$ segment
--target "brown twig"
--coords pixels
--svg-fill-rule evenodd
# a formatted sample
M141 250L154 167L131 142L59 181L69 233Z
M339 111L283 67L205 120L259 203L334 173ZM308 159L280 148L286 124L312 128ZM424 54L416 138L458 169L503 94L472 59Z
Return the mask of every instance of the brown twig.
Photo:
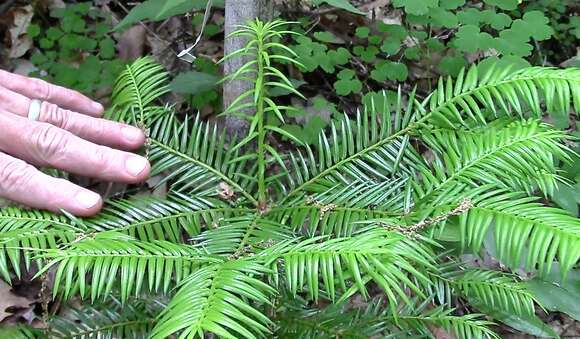
M306 202L307 205L311 205L316 207L320 209L320 219L321 221L325 214L332 211L338 207L337 205L332 203L330 204L325 204L320 202L316 200L312 197L307 197Z
M384 227L391 230L394 230L407 235L413 235L421 231L425 228L429 226L443 221L447 219L452 216L460 215L466 212L474 206L471 200L466 197L456 208L448 212L441 215L436 216L432 218L428 218L410 226L405 226L382 223L378 223Z

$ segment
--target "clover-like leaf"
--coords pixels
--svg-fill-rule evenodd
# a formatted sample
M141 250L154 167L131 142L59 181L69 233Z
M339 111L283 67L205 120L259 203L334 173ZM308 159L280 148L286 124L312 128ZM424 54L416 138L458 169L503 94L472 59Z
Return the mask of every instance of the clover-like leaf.
M499 37L495 39L492 45L495 48L503 55L512 55L522 57L530 55L533 49L533 47L528 43L529 39L522 31L518 31L513 29L509 29L501 31Z
M313 35L317 40L328 43L344 43L344 41L335 35L330 32L324 31L318 31L320 32L315 32Z
M467 25L460 27L453 42L455 47L459 50L464 52L473 53L479 50L485 50L491 47L493 43L493 37L487 33L480 31L480 28L474 25Z
M452 75L453 76L457 76L460 71L467 66L467 62L463 56L445 56L441 61L439 65L439 70L444 74Z
M347 0L313 0L314 5L320 5L324 3L325 3L334 7L338 8L343 9L356 14L365 15L366 13L358 9L354 6Z
M530 11L525 13L522 19L515 20L512 25L511 29L518 31L524 32L534 39L539 41L548 39L554 34L554 30L549 24L549 20L542 12L538 11Z
M401 40L395 37L388 37L383 40L383 43L380 48L381 50L382 51L390 55L394 55L394 54L398 53L401 47Z
M379 62L371 73L371 78L377 81L381 82L387 80L393 80L402 81L406 80L408 74L408 70L405 64L386 60L385 61Z
M393 5L396 7L404 7L404 11L409 14L418 15L422 15L427 14L430 8L437 7L439 0L393 0Z
M452 12L438 7L430 9L429 16L431 17L433 24L443 27L450 28L456 27L458 24L458 19L456 15Z
M340 65L344 65L348 63L351 57L350 52L346 48L340 47L339 49L327 51L329 52L325 54L319 54L319 63L321 68L328 73L335 73L335 66Z
M370 63L374 61L375 61L376 57L379 52L379 50L376 46L372 45L366 47L364 46L355 46L353 49L354 54L358 56L365 62Z
M453 10L459 7L464 5L466 1L464 0L440 0L440 2L439 6L444 9L451 10Z
M492 6L496 6L501 9L506 10L512 10L516 9L521 0L484 0L484 2L488 5Z
M368 27L362 26L363 27L358 27L355 32L355 35L358 37L362 38L366 38L369 36L370 30Z
M354 71L349 69L345 69L337 74L338 80L334 83L334 87L338 95L346 96L352 93L359 93L362 89L362 83L357 79Z

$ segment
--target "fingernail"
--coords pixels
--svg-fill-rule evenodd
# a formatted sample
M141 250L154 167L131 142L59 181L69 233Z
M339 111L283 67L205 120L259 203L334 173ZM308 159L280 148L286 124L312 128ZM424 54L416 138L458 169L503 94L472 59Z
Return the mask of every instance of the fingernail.
M143 138L143 132L139 129L134 127L126 126L121 129L121 131L125 139L132 142L137 142L142 140Z
M99 203L100 199L100 196L94 192L82 190L78 194L77 192L76 198L77 202L83 207L87 209L90 209Z
M92 108L95 112L99 112L99 113L103 111L104 109L104 108L101 103L96 102L92 102L91 106Z
M129 157L126 161L126 169L128 173L135 177L142 173L148 165L148 161L145 159L141 157L133 156L134 157Z

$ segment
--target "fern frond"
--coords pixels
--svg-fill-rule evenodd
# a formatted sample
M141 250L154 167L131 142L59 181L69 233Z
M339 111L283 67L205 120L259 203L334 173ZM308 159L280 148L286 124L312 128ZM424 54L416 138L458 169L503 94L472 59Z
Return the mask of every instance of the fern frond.
M158 322L150 337L154 339L164 339L175 333L181 332L180 337L185 338L204 338L204 333L210 332L224 338L256 338L271 332L268 328L271 323L270 319L259 311L252 303L263 305L271 305L270 297L277 291L257 278L267 272L265 268L253 261L241 259L208 266L199 269L194 272L182 283L177 292L165 310L159 317Z
M390 325L379 319L384 314L383 299L375 298L369 301L366 307L351 309L347 302L332 304L322 308L311 308L306 301L298 296L294 297L288 296L277 311L275 336L280 339L289 338L313 339L324 338L358 338L362 339L378 337L386 332Z
M491 190L486 186L468 193L472 198L474 207L459 217L461 240L463 246L470 246L474 252L478 253L489 229L493 229L498 258L507 265L514 268L520 267L523 254L525 261L525 267L529 270L539 269L540 274L546 274L550 272L554 259L558 260L561 270L564 275L580 260L580 220L563 210L544 206L534 197L529 197L524 193L505 190Z
M106 302L93 306L87 306L76 308L68 308L61 311L62 315L51 318L49 322L49 332L50 338L72 338L76 339L95 338L111 339L116 338L132 338L136 339L140 338L145 339L152 329L157 315L165 305L150 301L146 302L142 300L131 300L131 303L124 304L113 297Z
M389 180L377 184L361 181L355 181L347 185L338 184L327 187L320 185L316 188L319 192L306 197L299 197L281 206L274 207L267 212L267 216L279 222L293 227L295 232L302 231L310 236L321 235L333 235L341 237L349 236L357 230L359 222L371 219L384 218L402 215L407 208L406 204L410 195L410 190L407 189L408 178Z
M376 183L371 183L363 181L355 181L345 186L339 184L328 187L320 186L316 188L318 192L308 197L310 201L313 201L322 204L332 204L354 208L370 208L382 211L390 210L394 213L398 212L402 213L404 209L404 191L409 178L397 178Z
M128 234L143 241L162 240L169 240L174 243L183 243L184 233L191 237L199 235L204 225L211 225L219 220L253 211L245 208L234 208L224 203L214 199L198 197L190 197L174 194L165 199L150 197L126 200L110 200L98 216L83 220L70 218L47 212L22 210L15 208L8 208L0 210L0 273L6 281L10 282L10 272L14 272L19 278L21 274L21 260L24 259L25 269L29 269L35 253L48 249L56 249L98 232L113 231ZM43 261L37 258L36 263L39 268L43 266Z
M538 186L545 192L552 194L556 185L555 178L555 159L569 159L562 141L566 138L565 134L535 120L514 122L498 129L491 127L478 133L458 131L426 133L421 138L439 155L432 165L434 172L422 170L421 183L415 186L419 200L417 204L422 208L424 203L437 205L452 196L461 195L462 191L478 185L493 184L499 187L511 187L522 190L530 190ZM517 180L527 184L520 188ZM552 173L554 176L546 176L545 173Z
M526 289L524 284L516 281L514 277L494 271L470 269L464 272L459 272L457 276L451 278L454 286L459 289L461 293L471 299L476 300L476 304L482 304L490 309L501 309L519 316L531 316L535 314L534 302L535 300L532 294Z
M580 112L580 69L576 68L559 69L544 67L532 67L513 72L508 68L492 68L483 75L478 76L478 68L475 64L466 72L462 69L455 82L450 77L446 81L440 78L437 90L433 92L428 101L429 115L429 122L442 126L453 128L458 124L467 125L467 121L485 124L488 119L485 109L496 116L500 113L510 116L515 112L522 118L529 109L537 118L541 117L543 98L549 112L557 110L567 115L572 102L576 112Z
M379 298L375 298L362 308L354 308L347 303L342 303L328 306L320 309L310 308L303 302L287 301L281 309L276 334L281 338L332 338L336 337L353 339L358 338L385 337L391 338L434 337L433 331L437 328L443 329L461 339L482 338L500 338L488 328L494 324L481 319L481 314L473 314L461 316L454 315L452 309L446 309L442 307L428 308L430 303L426 302L419 305L405 305L396 309L397 314L393 314L391 310L384 308L384 301Z
M19 339L41 339L48 338L42 330L22 325L0 325L0 338Z
M302 152L291 155L293 173L288 179L288 189L281 183L282 190L292 197L321 180L348 182L350 178L362 178L366 180L389 177L400 165L402 171L412 165L412 161L405 161L406 156L411 160L415 158L412 152L407 152L410 132L420 128L429 122L453 128L458 121L467 125L464 116L476 122L485 122L485 117L480 107L495 111L495 101L508 113L511 107L523 112L519 101L526 102L535 111L540 112L540 90L544 91L547 106L550 110L556 105L564 110L573 101L575 108L580 108L580 85L577 80L579 70L573 69L530 68L510 74L508 70L492 70L478 80L477 69L474 65L466 74L462 73L455 85L450 78L446 83L442 79L438 88L425 105L415 103L414 93L409 96L407 110L402 110L402 100L400 92L394 113L377 114L372 106L364 110L363 114L357 114L355 128L351 127L350 119L345 118L340 126L332 125L332 138L327 138L322 132L316 151L318 158L308 148L305 156ZM552 99L553 95L557 95L557 100ZM389 107L387 102L383 107Z
M334 121L331 125L332 138L328 138L324 133L320 134L317 147L314 151L308 146L305 154L299 151L290 155L290 160L292 172L287 176L287 183L278 182L285 197L284 201L299 194L309 193L321 184L325 186L340 183L348 184L355 180L380 182L392 179L395 174L400 177L411 176L414 163L420 159L410 144L409 135L410 130L414 128L414 123L419 117L420 110L416 109L416 100L413 92L408 100L407 108L403 108L403 98L400 90L392 113L388 111L377 113L373 99L370 106L366 106L362 112L357 112L356 121L352 122L349 117L345 116L338 126ZM383 93L384 107L390 107L386 93Z
M156 292L161 288L166 293L174 279L177 283L202 265L222 261L217 258L213 258L198 249L188 245L182 245L164 241L157 241L141 242L129 236L112 232L99 232L94 237L73 243L62 249L47 250L43 257L52 260L38 275L55 265L59 265L56 271L53 291L54 296L61 292L65 299L78 291L82 299L88 294L93 302L100 297L106 297L111 291L115 282L120 284L121 300L126 300L133 293L138 295L146 285L147 291Z
M429 279L415 267L426 269L434 269L429 250L421 245L397 234L378 228L371 228L351 237L330 239L319 237L307 239L297 243L284 242L272 247L259 255L272 260L277 257L282 258L288 287L293 295L302 290L307 290L310 297L317 301L319 296L321 280L324 294L334 301L337 288L347 292L346 295L358 292L368 296L365 285L372 280L385 291L390 302L400 298L407 303L411 302L403 288L409 288L419 295L423 295L421 286L430 284ZM390 307L397 307L391 302Z
M158 240L169 240L175 243L183 242L184 231L189 237L197 236L205 225L210 225L222 218L249 212L247 208L235 208L219 200L197 196L187 196L180 194L172 194L164 199L149 197L126 200L112 200L107 203L107 207L97 216L84 221L85 225L91 230L99 232L104 231L112 231L126 233L143 241Z
M116 120L143 124L153 118L160 112L164 112L164 109L150 104L169 91L168 80L168 74L161 65L155 62L153 58L148 56L136 60L128 66L119 76L114 86L112 97L112 101L114 105L118 110L113 112L113 118Z
M226 146L225 133L218 133L217 125L202 122L198 114L194 119L186 118L183 123L178 121L174 114L170 114L155 123L151 128L151 142L150 159L153 166L152 175L166 173L167 175L162 182L175 181L172 186L173 189L182 192L189 192L193 191L198 195L218 195L222 189L219 184L225 184L236 194L240 194L242 198L254 204L257 202L250 192L255 183L251 180L253 173L247 168L248 161L253 159L247 157L240 159L239 149L230 148Z
M252 214L248 214L237 217L225 218L220 220L209 229L194 239L198 246L202 248L209 253L236 257L256 250L267 246L267 244L292 239L293 235L286 226L271 220Z
M401 325L397 327L416 330L423 328L424 333L433 326L445 329L447 331L453 333L456 337L465 339L478 338L500 339L500 337L489 328L495 323L483 319L481 314L472 313L460 316L451 314L453 310L446 309L441 306L417 315L409 315L411 316L402 315L395 317Z
M26 210L15 208L5 208L0 210L0 274L6 282L10 282L10 272L14 272L18 278L21 276L21 259L24 259L25 267L27 271L30 267L34 250L42 250L50 248L55 248L60 244L72 241L80 231L71 220L64 216L59 216L49 212ZM37 261L37 265L41 266L41 261Z

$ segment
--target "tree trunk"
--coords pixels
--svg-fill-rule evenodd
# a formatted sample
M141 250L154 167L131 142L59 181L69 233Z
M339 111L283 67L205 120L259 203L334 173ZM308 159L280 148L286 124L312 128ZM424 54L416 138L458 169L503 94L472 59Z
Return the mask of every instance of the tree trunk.
M270 20L272 16L272 0L226 0L225 5L225 33L226 37L231 33L236 30L236 25L240 25L245 24L249 21L258 18L265 20ZM223 105L226 109L241 94L252 88L253 84L247 81L230 81L223 84ZM248 122L237 117L231 116L225 117L225 127L230 135L244 136L247 132L248 126ZM246 37L231 37L225 39L224 51L226 55L244 47L247 41ZM234 72L251 59L244 57L238 57L230 59L224 63L224 74L228 75ZM244 113L254 113L250 110Z

